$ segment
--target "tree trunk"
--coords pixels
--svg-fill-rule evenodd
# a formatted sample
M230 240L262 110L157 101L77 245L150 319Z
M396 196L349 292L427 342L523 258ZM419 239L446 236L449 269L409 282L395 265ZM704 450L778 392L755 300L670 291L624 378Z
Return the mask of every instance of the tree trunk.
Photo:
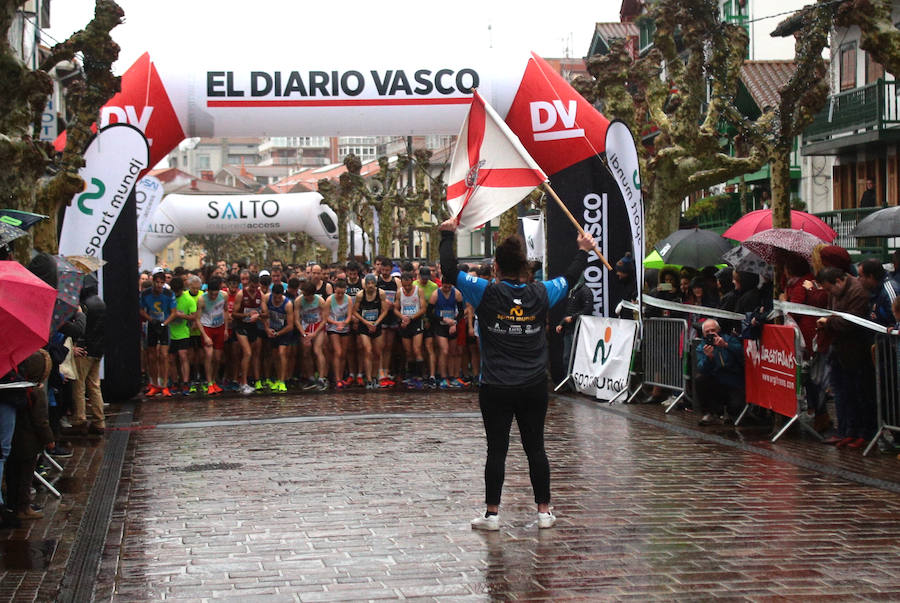
M770 168L770 177L772 198L771 202L772 216L772 225L776 228L791 228L790 187L791 182L790 169L790 161L791 147L782 145L778 145L772 150Z
M651 250L654 245L678 229L680 212L680 204L664 203L663 200L668 198L666 192L656 190L658 185L654 185L652 195L652 202L645 205L647 212L645 216L645 222L647 246L646 251Z
M518 217L517 206L513 206L501 214L498 232L498 241L502 242L503 241L510 236L518 234Z
M379 204L377 210L379 221L378 248L380 254L390 258L393 251L392 247L393 235L393 205L387 195Z

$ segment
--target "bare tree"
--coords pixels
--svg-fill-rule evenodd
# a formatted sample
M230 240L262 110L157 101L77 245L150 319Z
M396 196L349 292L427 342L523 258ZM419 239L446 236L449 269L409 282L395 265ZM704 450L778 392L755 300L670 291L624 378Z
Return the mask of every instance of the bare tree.
M4 169L0 175L0 198L5 206L46 214L51 218L33 228L34 246L44 251L55 252L58 248L57 233L57 214L85 186L77 171L84 165L83 154L92 135L91 126L95 123L100 107L119 90L119 78L112 75L111 66L118 56L119 46L110 38L110 31L122 22L123 12L113 0L97 0L93 19L88 25L51 49L49 55L36 70L30 69L19 60L8 43L8 33L17 9L24 0L0 0L0 34L0 61L3 65L3 76L0 82L0 154L4 159ZM60 155L56 154L51 144L39 141L37 134L42 111L52 90L52 81L48 72L60 62L74 59L81 52L84 78L74 82L68 87L67 102L72 114L67 127L66 147ZM20 246L18 252L27 256L28 249Z
M656 24L653 50L633 61L622 42L613 43L609 55L588 58L588 70L593 79L579 78L575 87L591 102L603 102L603 110L608 116L617 117L628 123L637 141L652 135L652 142L638 146L646 214L647 244L651 246L677 228L682 200L690 194L760 168L768 157L759 133L771 127L774 116L769 112L754 124L741 115L734 102L737 95L740 68L748 47L748 35L741 26L721 22L718 3L714 0L661 0L650 6L648 17ZM722 142L723 133L720 127L723 122L731 125L736 134L736 153L732 156Z

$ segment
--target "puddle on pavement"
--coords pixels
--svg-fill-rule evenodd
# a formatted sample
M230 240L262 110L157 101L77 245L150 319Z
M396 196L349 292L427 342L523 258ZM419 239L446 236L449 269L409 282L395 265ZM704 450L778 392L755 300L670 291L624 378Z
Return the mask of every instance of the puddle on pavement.
M0 568L7 570L46 570L49 565L56 548L57 540L32 541L14 540L0 540Z

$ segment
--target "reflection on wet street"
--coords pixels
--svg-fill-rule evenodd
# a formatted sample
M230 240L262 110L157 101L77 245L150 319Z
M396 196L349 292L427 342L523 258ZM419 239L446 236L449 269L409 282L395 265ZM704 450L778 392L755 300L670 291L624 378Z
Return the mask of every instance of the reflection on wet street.
M146 404L138 411L130 441L95 592L95 599L141 600L167 598L251 597L278 600L334 601L421 597L454 599L641 599L817 597L900 599L900 498L894 493L845 480L761 454L652 425L587 403L558 399L551 403L547 433L557 527L538 530L525 458L513 427L499 533L473 532L468 522L482 511L484 438L474 393L402 394L349 394Z

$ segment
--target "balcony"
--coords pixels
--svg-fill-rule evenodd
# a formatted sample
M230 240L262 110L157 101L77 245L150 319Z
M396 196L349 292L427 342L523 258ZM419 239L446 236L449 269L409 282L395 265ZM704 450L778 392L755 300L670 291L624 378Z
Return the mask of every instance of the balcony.
M851 151L855 148L875 143L890 143L900 141L900 99L896 82L879 79L877 82L831 96L825 106L803 133L802 155L835 155Z

